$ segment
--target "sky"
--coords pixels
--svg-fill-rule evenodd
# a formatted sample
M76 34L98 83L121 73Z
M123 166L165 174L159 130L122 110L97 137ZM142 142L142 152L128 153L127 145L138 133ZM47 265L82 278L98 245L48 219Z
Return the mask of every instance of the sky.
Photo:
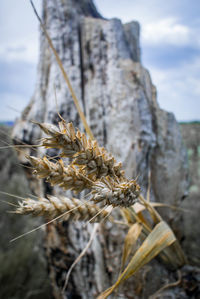
M102 15L107 18L117 17L124 23L136 20L140 23L141 33L141 43L142 62L143 66L149 70L153 83L157 87L158 101L161 108L174 113L178 121L185 121L200 120L200 5L200 0L95 0L94 2ZM38 59L39 41L39 28L38 23L28 0L1 0L0 7L0 103L1 107L0 114L0 121L14 120L28 103L33 93L36 80L36 71ZM35 4L39 12L42 0L34 0Z

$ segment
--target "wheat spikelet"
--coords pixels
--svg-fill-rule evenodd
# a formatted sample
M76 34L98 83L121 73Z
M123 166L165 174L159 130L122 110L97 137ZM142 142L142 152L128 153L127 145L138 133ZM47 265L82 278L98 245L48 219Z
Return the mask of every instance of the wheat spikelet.
M58 185L64 189L67 190L72 190L78 192L80 192L84 190L84 189L91 188L93 182L87 178L81 168L79 169L76 168L72 165L65 167L63 161L61 160L55 163L50 161L45 157L41 158L37 158L32 156L28 157L28 158L31 163L35 169L34 172L38 177L39 178L44 178L52 185Z
M48 148L57 148L62 149L62 151L61 156L66 157L73 157L74 154L82 150L82 143L79 138L76 137L76 135L75 130L71 122L67 124L63 121L59 123L59 128L53 125L46 123L37 123L40 127L46 134L51 136L51 137L43 139L43 146L47 147Z
M93 195L91 199L91 200L95 202L99 202L104 201L105 203L106 204L114 206L120 206L127 207L133 205L137 200L140 193L140 187L136 182L135 180L127 181L129 180L124 180L123 182L119 183L108 177L104 178L99 182L94 185L92 193Z
M40 158L30 156L29 159L31 163L35 168L34 173L40 178L46 178L47 181L53 185L58 185L66 190L72 190L76 192L80 192L86 189L92 189L92 195L91 200L95 202L104 202L104 204L109 205L117 206L117 205L126 207L134 204L138 197L140 192L140 188L136 181L134 180L129 181L125 179L119 183L110 177L109 176L105 177L100 180L94 181L90 180L85 174L84 169L80 168L76 169L74 165L72 165L65 167L62 160L55 163L49 161L46 157Z
M84 221L99 222L105 218L109 217L109 211L101 210L98 206L94 204L90 204L85 201L80 200L75 198L70 198L62 196L58 197L48 195L47 198L38 198L38 200L27 198L24 201L20 202L18 207L15 212L18 214L30 214L34 216L45 216L51 219L63 214L68 211L70 211L70 213L63 216L63 220Z
M74 159L72 164L79 166L84 166L84 169L88 175L92 175L89 177L100 178L108 175L115 178L117 177L121 178L125 175L121 168L122 167L121 163L117 163L113 156L106 151L104 147L99 147L97 141L86 138L85 134L80 132L79 130L75 131L73 124L71 123L66 124L63 120L59 124L59 128L53 125L42 123L43 124L37 123L40 127L45 133L51 137L43 139L42 145L48 148L56 148L61 149L61 157L69 157Z

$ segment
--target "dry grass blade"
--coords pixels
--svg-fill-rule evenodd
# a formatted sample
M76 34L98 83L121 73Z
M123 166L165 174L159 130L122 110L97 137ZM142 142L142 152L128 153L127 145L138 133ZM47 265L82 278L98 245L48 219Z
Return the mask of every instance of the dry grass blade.
M90 246L95 236L97 230L99 226L99 224L95 224L92 231L90 238L84 249L82 250L80 254L73 263L69 269L66 275L66 277L64 285L62 291L63 294L67 286L70 275L73 269L76 265L81 259L85 254Z
M157 224L162 221L162 217L159 214L154 208L151 204L151 203L144 199L144 198L140 193L139 197L140 201L146 208L148 210L151 217L154 223Z
M126 225L131 225L136 222L135 216L133 214L130 210L131 209L124 208L123 207L120 211L125 222L126 223L128 224Z
M169 268L172 270L174 270L182 266L187 263L188 263L187 259L184 254L178 241L177 239L172 245L166 248L161 252L159 256L163 259L162 260L167 266Z
M98 296L98 299L104 299L108 297L120 284L131 276L144 265L154 258L156 256L165 248L175 242L176 238L173 233L172 231L167 224L163 221L158 224L157 224L153 230L148 236L132 258L128 265L124 271L120 276L115 284L104 292Z
M167 267L173 270L174 270L187 263L187 260L184 254L178 241L177 239L173 244L164 249L159 255L159 256L164 263L165 263ZM130 214L128 214L129 220L129 224L133 223L136 221L140 222L143 226L142 237L143 240L148 234L148 227L146 219L143 216L141 219L142 213L146 208L147 210L150 204L153 208L156 207L166 207L177 210L182 210L177 207L160 203L150 203L149 201L148 206L146 206L140 203L136 203L125 212L123 209L123 213L126 213L131 212L132 208L134 210L135 214L134 213ZM184 210L185 213L188 210Z
M73 99L76 107L84 126L87 133L90 137L92 139L94 139L92 132L90 128L87 123L84 113L83 113L78 100L75 94L69 79L66 72L65 71L61 60L53 45L52 41L45 27L42 22L32 1L30 0L30 2L33 8L35 14L41 26L49 44L49 45L53 52L55 56L56 60L58 64L69 89Z
M123 253L122 255L122 259L121 272L124 267L125 264L131 252L134 245L138 239L142 230L142 225L139 223L137 222L131 226L125 238L124 245Z
M30 148L37 147L41 147L41 145L7 145L9 146L4 146L0 147L0 149L4 149L13 148L17 149L18 148L23 148L32 147Z
M168 209L176 210L182 212L192 213L193 212L187 209L182 208L175 206L163 203L157 202L151 202L152 207L156 208L159 207L170 208ZM146 207L140 203L138 202L133 205L133 207L134 209L137 214L147 209L146 208Z
M144 230L147 236L152 230L152 226L149 224L148 220L147 220L142 216L141 218L141 213L136 214L133 208L133 206L129 207L126 209L128 210L130 214L129 218L130 220L129 224L132 224L136 222L141 223L143 226L143 232ZM133 220L131 222L131 216Z

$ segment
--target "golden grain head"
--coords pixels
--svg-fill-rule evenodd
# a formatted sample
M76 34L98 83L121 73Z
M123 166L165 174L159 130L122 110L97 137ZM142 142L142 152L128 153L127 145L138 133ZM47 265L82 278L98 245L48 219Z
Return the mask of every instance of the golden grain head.
M34 168L34 174L35 174L40 178L45 178L47 182L54 186L54 185L58 185L64 189L67 190L72 190L77 192L81 192L85 189L91 188L92 181L87 178L84 173L84 170L80 168L78 170L74 165L70 165L65 167L63 162L61 159L55 163L50 161L45 157L41 158L38 158L30 156L29 159Z
M48 148L56 148L61 149L60 157L66 157L73 158L73 165L84 166L85 172L89 175L97 179L108 175L112 177L123 177L124 173L121 168L122 167L121 163L117 163L113 156L106 151L104 147L99 147L97 141L86 138L85 134L75 129L72 123L66 123L63 121L59 123L59 129L55 126L44 123L42 124L38 124L45 133L51 137L47 138L44 138L42 145Z
M140 193L140 187L136 182L135 180L128 181L124 181L121 183L117 183L113 180L108 177L103 179L99 182L93 187L93 193L92 191L93 196L91 200L95 202L99 202L104 201L107 205L128 207L132 205L138 200L138 197Z
M15 212L18 214L30 214L33 216L44 216L50 218L48 219L53 219L58 216L63 215L63 220L84 221L99 222L104 219L109 219L109 211L100 209L96 204L92 204L75 198L70 198L62 196L58 197L48 195L47 198L38 198L38 200L33 199L29 198L24 199L24 201L20 202L18 207Z

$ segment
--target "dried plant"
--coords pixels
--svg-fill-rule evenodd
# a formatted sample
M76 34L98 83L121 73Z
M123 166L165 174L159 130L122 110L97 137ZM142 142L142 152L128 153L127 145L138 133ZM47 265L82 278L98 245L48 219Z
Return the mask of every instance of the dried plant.
M116 162L115 158L102 147L99 147L97 142L94 138L85 118L60 59L45 28L33 6L45 35L53 52L74 100L77 109L89 138L78 130L75 130L72 123L66 123L63 119L59 123L59 127L49 124L36 123L48 136L43 139L41 146L48 148L55 148L60 150L59 160L55 162L50 161L47 157L37 158L32 156L28 158L34 169L34 173L40 178L46 179L50 184L59 186L65 190L71 190L78 193L84 190L89 190L88 201L50 196L36 200L26 199L20 203L16 211L19 214L31 214L35 216L44 215L53 219L57 216L68 217L68 220L77 220L88 221L89 219L101 222L105 217L112 221L116 221L108 217L110 214L106 207L114 207L119 209L125 220L125 224L129 230L125 239L122 257L122 264L120 273L117 282L107 290L99 295L98 299L103 299L108 297L121 283L127 279L137 271L144 265L159 254L161 259L175 268L177 268L184 264L186 260L179 244L174 234L170 228L155 209L154 205L149 200L145 200L140 192L140 187L135 180L127 180L122 169L122 164ZM130 258L131 249L139 238L142 243L134 255ZM70 158L70 164L65 166L64 157ZM98 207L99 201L103 210ZM144 210L148 213L143 214Z
M141 267L154 257L160 253L160 257L166 262L175 264L179 266L184 263L185 259L177 240L170 228L162 219L151 203L143 198L140 192L140 187L135 180L127 180L121 168L121 163L117 163L113 156L104 149L99 147L97 141L87 139L86 135L73 127L72 123L66 124L63 119L59 124L59 128L48 124L38 124L41 129L50 137L43 137L41 146L60 149L60 154L56 157L59 159L53 162L45 156L41 158L30 156L27 157L34 169L33 173L39 178L43 178L52 185L57 185L65 190L71 190L78 193L84 190L90 191L88 194L88 200L85 201L73 198L49 196L46 198L38 198L38 200L26 199L20 203L16 211L17 214L31 214L34 216L45 216L52 220L63 216L63 220L77 220L95 222L100 222L104 219L115 221L110 216L110 207L118 207L126 220L126 224L129 228L127 236L125 240L122 261L121 274L118 280L112 287L101 294L99 298L105 298L114 291L119 284L131 276ZM124 267L130 256L131 249L138 238L145 241L131 259L125 269ZM165 252L166 248L172 244L177 251L171 258L169 249ZM151 219L150 223L142 213L147 210ZM70 158L70 164L66 166L64 158ZM97 205L101 202L101 208Z
M38 178L46 178L47 181L53 185L58 185L66 190L72 190L79 193L85 189L91 189L92 193L91 200L95 202L104 201L106 204L116 206L130 206L135 203L140 193L140 188L135 180L128 181L122 174L121 163L117 163L112 155L107 153L105 149L98 146L97 141L92 141L86 138L85 134L75 130L72 123L66 124L63 119L59 124L60 128L66 128L66 130L60 132L57 127L46 124L39 124L40 128L51 137L43 139L42 146L49 147L61 148L60 159L55 163L48 160L47 157L40 158L32 157L28 157L29 161L33 165L35 174L37 174ZM62 159L63 155L65 157L70 157L72 161L69 166L65 166L64 162ZM65 146L69 152L68 156L65 152ZM62 145L58 145L60 141Z
M119 179L124 176L124 171L121 170L121 163L117 163L113 156L106 151L104 147L99 147L97 141L89 139L87 139L85 134L80 132L79 130L75 131L72 123L66 124L64 120L59 123L59 128L53 125L47 124L43 124L37 123L40 127L45 133L51 137L44 139L42 145L48 148L56 148L61 149L61 157L73 157L73 164L76 165L83 166L85 173L89 175L93 178L99 178L104 177L108 175L114 178L119 177Z
M28 158L30 162L33 166L35 168L34 173L37 174L38 178L46 178L46 182L47 180L52 186L57 185L61 187L65 190L71 190L79 192L83 191L85 189L90 187L93 183L90 179L85 176L83 171L82 169L78 169L71 165L67 167L65 167L63 161L60 159L58 162L54 163L50 161L45 157L41 159L42 158L37 158L32 156L28 157Z

